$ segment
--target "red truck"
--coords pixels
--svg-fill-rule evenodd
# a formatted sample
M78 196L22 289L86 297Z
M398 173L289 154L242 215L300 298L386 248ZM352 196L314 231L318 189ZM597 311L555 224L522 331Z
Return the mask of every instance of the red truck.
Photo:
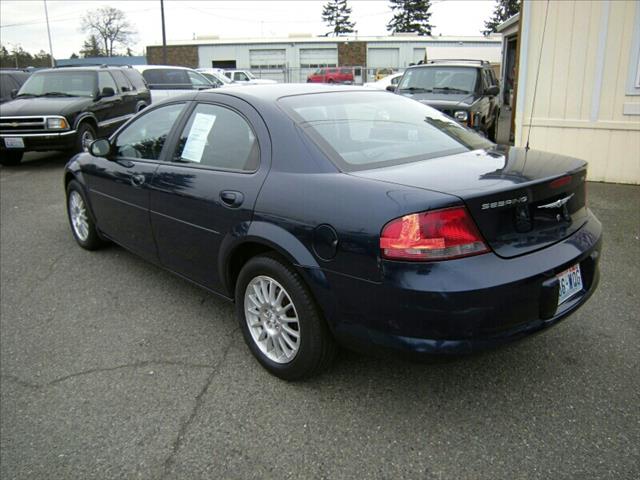
M319 69L307 77L307 82L318 83L353 83L354 79L353 68L349 67L324 67Z

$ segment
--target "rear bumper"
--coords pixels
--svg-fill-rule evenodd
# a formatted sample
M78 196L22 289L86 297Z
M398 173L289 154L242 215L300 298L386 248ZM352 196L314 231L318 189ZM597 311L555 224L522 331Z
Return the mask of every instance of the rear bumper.
M20 151L24 152L33 151L63 150L75 147L76 135L76 130L69 130L71 131L59 132L27 133L23 134L15 133L0 133L0 151ZM22 138L24 144L24 148L7 148L5 142L5 138Z
M325 306L325 314L337 339L346 346L367 351L385 349L416 354L449 354L468 353L493 347L516 340L553 326L583 305L595 290L599 281L598 265L602 242L601 223L590 212L588 221L581 229L559 243L539 251L509 259L503 259L491 253L457 260L427 263L383 262L384 277L382 283L373 283L325 271L329 287L317 292L320 304ZM580 264L584 289L559 306L556 275L577 263Z

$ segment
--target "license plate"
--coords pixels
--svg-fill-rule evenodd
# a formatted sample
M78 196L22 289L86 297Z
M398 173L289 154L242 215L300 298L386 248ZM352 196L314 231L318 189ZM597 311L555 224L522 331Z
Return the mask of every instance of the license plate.
M24 148L24 142L22 138L18 137L7 137L4 139L5 147L8 148Z
M581 274L579 264L577 264L557 275L559 283L558 305L559 305L583 289Z

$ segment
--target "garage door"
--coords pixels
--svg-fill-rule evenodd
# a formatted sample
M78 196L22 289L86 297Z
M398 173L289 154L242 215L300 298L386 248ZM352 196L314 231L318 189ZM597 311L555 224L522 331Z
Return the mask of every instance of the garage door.
M251 49L249 53L251 71L256 77L272 79L281 82L285 80L284 73L286 62L286 49Z
M393 68L395 69L399 67L399 48L369 48L367 56L367 66L370 68Z
M305 49L300 49L300 71L298 79L292 79L292 81L297 81L304 82L309 74L315 71L317 68L325 66L330 67L335 67L338 63L338 55L337 48L319 48L313 49L307 48Z
M424 60L425 50L424 46L419 48L414 48L413 58L412 62L417 64L419 61ZM429 55L429 53L427 50L427 55Z

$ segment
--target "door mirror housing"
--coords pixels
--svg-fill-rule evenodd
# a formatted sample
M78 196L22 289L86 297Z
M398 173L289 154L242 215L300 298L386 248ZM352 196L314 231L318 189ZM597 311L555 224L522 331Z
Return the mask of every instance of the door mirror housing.
M498 95L500 91L500 89L498 86L494 85L487 88L484 93L487 95L494 96Z
M100 92L100 98L102 98L111 97L115 95L115 92L113 88L109 87L104 87L102 90L101 94Z
M397 88L397 86L393 85L388 85L386 88L387 91L391 92L395 92Z
M111 152L111 145L108 139L97 139L90 144L89 150L92 155L98 157L107 157Z

